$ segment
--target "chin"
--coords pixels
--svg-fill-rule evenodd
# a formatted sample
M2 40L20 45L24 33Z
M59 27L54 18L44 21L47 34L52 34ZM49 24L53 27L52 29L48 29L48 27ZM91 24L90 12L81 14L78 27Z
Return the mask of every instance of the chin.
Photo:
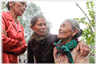
M58 38L61 39L64 37L58 35Z
M22 16L23 14L24 13L19 13L18 16Z
M42 34L39 36L45 36L47 34Z
M21 14L18 16L22 16L22 14Z

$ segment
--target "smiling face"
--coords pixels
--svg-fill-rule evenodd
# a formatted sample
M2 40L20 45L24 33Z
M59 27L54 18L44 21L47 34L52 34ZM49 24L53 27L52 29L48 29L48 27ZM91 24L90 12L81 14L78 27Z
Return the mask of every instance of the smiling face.
M18 1L14 1L16 2L9 2L10 10L11 11L13 11L15 15L16 14L18 16L22 16L22 15L24 12L27 5L27 2L20 1L22 2Z
M72 32L73 34L71 27L71 25L69 21L64 21L61 25L59 31L58 38L63 39L67 39L72 37Z
M46 35L47 27L47 25L45 19L41 18L37 18L39 19L37 20L35 26L30 27L32 28L32 31L33 29L36 33L37 34L40 36L42 36Z

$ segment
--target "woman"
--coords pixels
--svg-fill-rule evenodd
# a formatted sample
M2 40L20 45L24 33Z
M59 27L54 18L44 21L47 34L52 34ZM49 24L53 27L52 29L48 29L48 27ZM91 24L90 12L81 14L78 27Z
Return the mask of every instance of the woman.
M24 12L27 5L27 2L23 2L22 0L22 2L18 1L19 2L15 1L9 1L6 6L7 6L7 7L9 11L10 12L2 12L2 46L3 44L2 50L3 48L2 57L2 62L5 63L17 63L17 56L24 53L27 47L25 41L24 34L24 30L23 26L21 26L17 18L19 17L17 16L22 16L22 15Z
M76 47L78 43L76 42L78 42L77 38L82 34L82 30L80 29L79 22L78 24L75 20L69 19L65 20L61 25L59 31L58 38L61 39L59 42L55 42L53 43L57 46L54 48L54 53L53 54L55 63L63 63L61 64L68 63L89 63L89 56L88 55L84 56L81 55L80 51L77 51L76 48L78 47Z
M31 20L31 26L30 27L34 32L31 38L28 43L28 63L34 63L34 58L35 58L37 63L54 63L53 53L53 49L54 47L53 42L56 42L60 40L57 38L57 35L50 34L48 27L46 23L46 18L45 20L44 16L40 15L36 15L38 16L34 16ZM84 48L81 46L85 45L83 46L87 46L87 45L81 42L77 45L80 46L80 50L85 50L82 52L88 52L88 53L84 55L87 55L89 53L89 49L90 48L84 47ZM82 43L83 45L81 45ZM87 48L88 50L86 50Z

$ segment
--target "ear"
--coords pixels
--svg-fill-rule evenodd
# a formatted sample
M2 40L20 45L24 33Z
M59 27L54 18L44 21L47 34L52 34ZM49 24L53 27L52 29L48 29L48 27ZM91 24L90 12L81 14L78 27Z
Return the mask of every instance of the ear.
M31 24L30 27L33 31L34 29L34 28Z
M73 37L78 33L78 29L75 29L72 34L73 36Z
M9 1L9 6L12 8L15 4L15 2Z

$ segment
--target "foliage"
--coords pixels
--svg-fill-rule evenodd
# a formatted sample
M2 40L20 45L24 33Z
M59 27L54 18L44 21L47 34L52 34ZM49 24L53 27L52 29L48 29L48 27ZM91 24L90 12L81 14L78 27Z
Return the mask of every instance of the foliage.
M4 12L8 11L6 7L6 3L8 2L2 2L1 4L2 8L1 6L1 11L5 11Z
M88 14L89 12L88 17L87 14L86 14L82 11L85 15L87 17L78 18L73 18L76 20L80 23L85 24L83 25L88 25L86 26L88 27L83 29L83 34L81 35L82 37L81 41L82 40L86 42L86 44L88 44L90 48L90 52L93 53L95 53L95 48L94 50L95 46L94 48L95 42L95 17L94 4L92 1L90 1L86 3L86 6L88 10ZM95 61L94 60L94 56L90 55L89 57L90 59L90 63L94 63ZM78 4L77 5L79 8ZM90 17L90 18L89 19L89 17Z

